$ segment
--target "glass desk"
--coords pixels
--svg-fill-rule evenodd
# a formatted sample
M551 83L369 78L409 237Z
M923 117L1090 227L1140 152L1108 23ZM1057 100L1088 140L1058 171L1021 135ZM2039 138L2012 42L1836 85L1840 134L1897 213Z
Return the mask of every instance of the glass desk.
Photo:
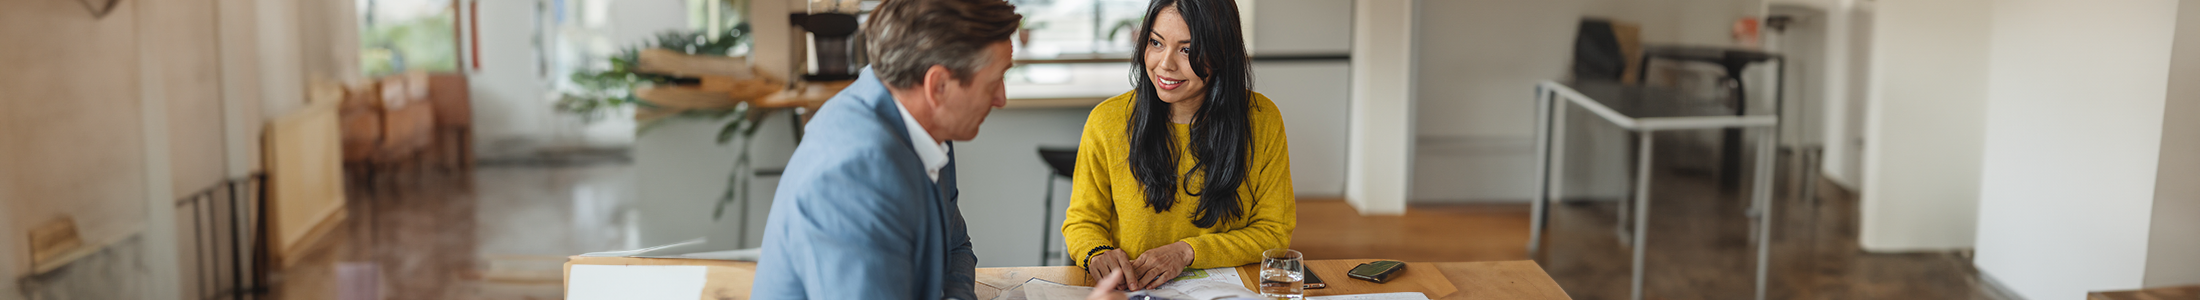
M1556 194L1562 178L1556 173L1564 163L1566 113L1570 107L1578 107L1639 137L1630 203L1622 203L1618 215L1620 226L1625 226L1632 213L1632 234L1623 231L1620 237L1622 244L1632 248L1631 299L1643 300L1644 261L1650 203L1650 169L1655 132L1672 130L1749 129L1758 135L1749 214L1754 222L1757 245L1755 299L1764 299L1766 289L1770 215L1762 212L1769 211L1773 148L1778 139L1779 116L1772 114L1736 115L1723 98L1700 97L1668 89L1622 85L1616 82L1585 81L1565 83L1546 81L1537 85L1535 100L1539 118L1536 132L1537 190L1532 199L1532 223L1528 254L1540 253L1549 212L1549 203Z

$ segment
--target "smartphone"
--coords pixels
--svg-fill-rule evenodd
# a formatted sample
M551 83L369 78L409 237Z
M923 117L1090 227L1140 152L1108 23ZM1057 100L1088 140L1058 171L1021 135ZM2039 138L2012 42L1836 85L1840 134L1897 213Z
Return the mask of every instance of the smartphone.
M1303 274L1304 278L1303 285L1304 289L1321 289L1326 288L1326 284L1319 278L1311 268L1307 268Z
M1359 265L1349 271L1347 275L1353 278L1379 283L1384 283L1391 279L1398 273L1404 271L1405 267L1405 263L1400 261L1388 260L1380 260Z

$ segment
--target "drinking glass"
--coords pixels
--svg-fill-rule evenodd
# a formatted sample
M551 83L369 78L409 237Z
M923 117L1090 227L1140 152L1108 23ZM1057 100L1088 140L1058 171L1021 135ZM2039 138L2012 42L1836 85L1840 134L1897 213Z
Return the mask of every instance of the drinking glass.
M1264 251L1260 275L1260 292L1262 296L1274 299L1303 299L1304 277L1303 254L1295 250L1278 248Z

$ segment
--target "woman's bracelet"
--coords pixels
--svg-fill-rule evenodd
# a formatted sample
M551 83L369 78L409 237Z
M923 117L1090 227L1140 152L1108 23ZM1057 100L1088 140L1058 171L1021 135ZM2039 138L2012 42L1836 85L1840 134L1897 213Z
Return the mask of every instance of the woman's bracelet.
M1083 261L1082 265L1080 266L1088 270L1089 270L1090 263L1090 259L1097 253L1107 250L1118 249L1118 248L1111 246L1098 246L1088 251L1087 256Z

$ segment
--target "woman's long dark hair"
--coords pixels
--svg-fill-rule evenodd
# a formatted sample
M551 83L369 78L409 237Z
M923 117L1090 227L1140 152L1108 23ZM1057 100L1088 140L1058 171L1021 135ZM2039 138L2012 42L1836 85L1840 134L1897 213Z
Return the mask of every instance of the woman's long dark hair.
M1158 212L1170 210L1180 185L1189 196L1199 197L1193 224L1204 229L1244 215L1236 189L1246 181L1252 141L1249 116L1252 83L1248 55L1244 45L1238 9L1232 0L1153 0L1134 41L1141 51L1133 56L1132 76L1136 92L1132 115L1127 124L1130 139L1129 160L1133 177L1144 187L1147 205ZM1196 75L1207 83L1203 103L1193 116L1188 146L1196 162L1188 172L1177 174L1179 158L1171 127L1171 105L1158 98L1156 88L1146 70L1145 47L1149 47L1155 21L1160 13L1171 6L1175 6L1188 26L1193 42L1188 57ZM1204 173L1204 187L1193 187L1189 179Z

